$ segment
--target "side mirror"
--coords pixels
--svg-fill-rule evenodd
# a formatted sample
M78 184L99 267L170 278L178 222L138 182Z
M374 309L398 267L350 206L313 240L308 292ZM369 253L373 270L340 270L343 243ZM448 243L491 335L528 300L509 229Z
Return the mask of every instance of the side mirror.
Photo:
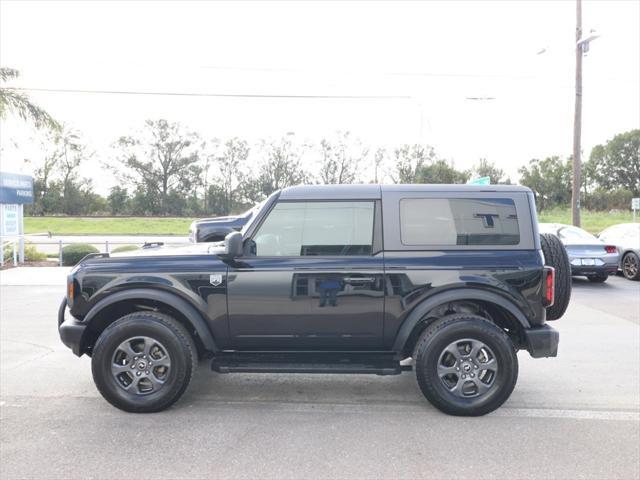
M241 232L234 231L226 235L224 240L225 254L231 258L234 258L243 255L243 240Z

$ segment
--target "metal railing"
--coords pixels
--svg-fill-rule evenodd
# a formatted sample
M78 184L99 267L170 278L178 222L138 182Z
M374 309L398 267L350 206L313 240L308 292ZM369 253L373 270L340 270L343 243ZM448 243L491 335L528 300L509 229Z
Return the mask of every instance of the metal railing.
M12 249L13 265L16 266L20 263L24 263L24 244L39 245L57 246L57 262L59 266L63 266L63 247L76 244L87 244L95 246L104 245L104 251L100 253L111 253L111 247L121 245L131 245L138 246L142 249L146 245L151 245L160 244L166 246L190 245L188 240L177 242L154 242L142 241L138 242L126 241L116 241L104 240L104 242L70 241L57 240L47 241L34 241L33 237L28 235L16 236L4 238L0 237L0 266L4 266L5 262L4 248L8 245L12 245Z

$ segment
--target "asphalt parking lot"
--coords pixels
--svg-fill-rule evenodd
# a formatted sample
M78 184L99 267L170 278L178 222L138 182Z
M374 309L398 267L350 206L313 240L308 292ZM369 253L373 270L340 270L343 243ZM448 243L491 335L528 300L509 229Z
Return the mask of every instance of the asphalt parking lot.
M64 289L53 276L39 279L35 269L19 275L4 273L0 288L0 478L136 478L140 479L217 478L513 478L640 478L640 283L616 277L597 285L575 278L572 300L567 315L553 324L562 334L558 358L535 360L520 352L520 379L509 401L498 411L481 418L455 418L440 413L423 400L412 373L392 377L329 375L214 374L202 363L186 396L170 410L158 414L140 415L123 413L103 401L92 383L89 358L75 358L58 340L55 314Z

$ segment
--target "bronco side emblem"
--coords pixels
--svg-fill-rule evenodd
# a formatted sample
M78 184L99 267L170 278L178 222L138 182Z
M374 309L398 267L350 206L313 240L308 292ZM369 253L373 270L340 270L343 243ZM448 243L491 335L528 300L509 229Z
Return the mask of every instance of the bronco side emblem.
M214 286L218 286L222 284L223 280L223 278L222 274L211 274L210 277L210 284Z

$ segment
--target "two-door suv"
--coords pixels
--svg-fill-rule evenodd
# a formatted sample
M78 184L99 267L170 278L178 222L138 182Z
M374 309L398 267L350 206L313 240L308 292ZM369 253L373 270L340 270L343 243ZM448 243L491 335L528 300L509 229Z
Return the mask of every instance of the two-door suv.
M436 408L454 415L481 415L496 409L510 396L518 376L517 350L524 349L533 357L556 356L559 336L545 321L562 316L570 295L570 269L564 249L555 236L538 234L534 197L530 189L515 186L419 185L322 185L289 187L270 195L240 231L228 234L222 243L198 243L182 248L148 248L137 254L92 254L72 269L58 317L60 338L77 355L91 355L94 381L105 399L117 407L132 412L155 412L170 406L185 392L199 359L209 359L215 372L350 373L388 375L414 369L420 389Z

